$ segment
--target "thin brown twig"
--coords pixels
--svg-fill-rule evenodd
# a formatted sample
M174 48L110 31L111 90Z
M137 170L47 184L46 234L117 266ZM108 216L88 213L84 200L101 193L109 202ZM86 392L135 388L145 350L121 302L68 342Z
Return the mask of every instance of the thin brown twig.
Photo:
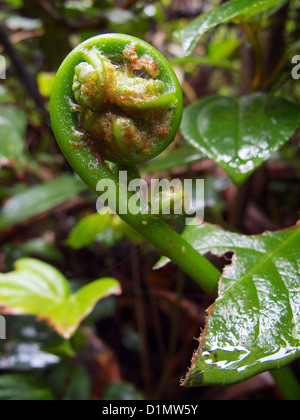
M18 51L14 47L6 31L6 28L0 23L0 43L3 44L4 48L6 52L10 58L15 68L16 72L18 76L25 86L28 93L35 103L41 110L45 111L44 100L39 91L35 82L32 78L27 69Z
M274 83L282 70L283 70L289 59L289 55L287 54L285 54L279 62L272 73L268 78L262 85L263 89L267 89L274 84Z
M180 318L181 306L181 302L183 295L184 276L182 271L178 270L176 290L176 300L174 305L173 312L171 320L171 326L169 340L168 358L165 363L165 366L162 373L155 395L156 400L160 399L161 395L166 384L174 368L174 360L176 360L176 350L178 338L179 322Z
M35 29L37 30L20 31L14 34L9 37L11 43L14 45L25 40L42 36L44 33L43 29ZM4 46L1 46L0 44L0 53L3 53L4 51Z
M139 265L138 256L136 252L136 247L133 243L131 247L132 254L131 257L131 262L132 276L134 292L135 299L134 300L136 319L138 331L141 338L142 343L140 356L141 360L142 373L145 389L149 396L151 392L151 375L149 361L147 329L145 318L145 314L143 298L141 291L141 286Z
M101 16L99 18L99 15L95 21L88 20L90 21L79 22L69 19L64 16L52 6L51 2L42 0L37 0L37 2L42 9L54 20L64 26L66 26L74 30L77 30L90 29L94 27L98 27L99 25L99 19L104 20L106 20L106 18Z
M252 83L252 90L255 91L259 90L261 86L263 78L263 49L257 34L249 24L248 22L241 18L240 17L239 21L242 28L252 48L255 59L255 74L254 79Z

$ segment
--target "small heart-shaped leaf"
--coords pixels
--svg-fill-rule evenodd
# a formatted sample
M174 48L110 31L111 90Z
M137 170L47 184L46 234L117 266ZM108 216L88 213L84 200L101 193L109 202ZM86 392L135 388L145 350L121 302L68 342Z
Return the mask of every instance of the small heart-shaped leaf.
M300 122L300 109L295 105L283 99L261 93L257 93L252 95L239 98L234 98L215 96L211 96L196 102L185 109L181 130L187 141L223 168L226 173L230 176L236 185L241 185L251 174L257 168L284 144L292 135L298 127Z

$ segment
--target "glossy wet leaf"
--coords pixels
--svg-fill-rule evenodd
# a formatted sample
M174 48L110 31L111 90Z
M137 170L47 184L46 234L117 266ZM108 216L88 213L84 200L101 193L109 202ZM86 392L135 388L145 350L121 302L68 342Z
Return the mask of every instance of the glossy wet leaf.
M181 127L181 131L188 142L222 167L237 185L241 185L251 174L257 168L284 144L292 135L298 127L300 122L300 109L295 105L283 99L260 93L238 98L233 98L217 96L211 96L196 102L186 108Z
M69 175L62 175L62 176L53 181L51 181L35 186L29 188L21 192L16 194L11 198L5 202L0 211L0 231L7 228L23 222L37 215L49 210L61 204L74 197L86 189L86 186L76 177Z
M245 0L232 0L223 4L219 7L199 16L180 32L179 36L182 42L183 49L185 55L190 55L201 37L208 31L221 24L232 21L239 17L249 17L278 4L281 0L257 0L253 1Z
M269 232L259 236L246 236L224 231L215 225L188 226L182 236L202 254L210 252L217 255L222 255L228 252L233 252L232 263L225 268L219 287L219 295L213 307L208 310L209 316L207 327L200 340L200 346L192 361L192 365L185 382L187 386L208 385L220 385L240 382L267 370L276 369L300 357L300 224L290 229L273 233Z
M27 124L26 119L26 114L22 111L14 107L9 106L5 105L0 105L0 165L7 164L12 161L19 159L25 156L25 136Z
M119 284L115 279L109 278L105 278L97 280L88 284L72 295L68 281L60 272L53 267L38 260L32 259L22 259L17 261L15 265L16 271L6 274L0 274L0 307L4 307L4 312L14 315L24 314L37 316L40 319L46 319L55 329L60 335L67 339L72 336L84 318L89 315L98 301L103 298L111 295L120 293L120 288Z

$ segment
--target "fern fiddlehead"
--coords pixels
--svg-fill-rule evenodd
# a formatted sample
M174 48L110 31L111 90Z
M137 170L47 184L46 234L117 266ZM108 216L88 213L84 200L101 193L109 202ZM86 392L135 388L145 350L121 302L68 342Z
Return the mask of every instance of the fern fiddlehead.
M73 168L86 184L96 193L99 180L112 180L118 190L116 208L117 214L121 202L128 200L130 194L122 188L116 175L118 171L112 170L107 161L115 163L116 167L128 168L130 172L135 173L134 166L153 158L163 151L174 139L179 128L182 116L182 94L179 82L172 68L165 58L153 47L147 43L131 36L118 34L107 34L89 39L74 49L63 62L56 76L50 103L51 120L55 136L63 153ZM163 220L139 213L135 215L128 212L119 216L154 245L164 255L168 257L206 289L212 291L216 290L220 272L185 241ZM171 198L171 205L174 210L180 201L186 199L184 192L175 190L161 196L163 209L165 205L164 200Z

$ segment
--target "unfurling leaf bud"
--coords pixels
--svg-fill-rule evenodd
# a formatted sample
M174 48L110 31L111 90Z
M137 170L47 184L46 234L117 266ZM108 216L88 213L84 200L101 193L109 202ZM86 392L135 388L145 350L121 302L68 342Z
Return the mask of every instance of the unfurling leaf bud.
M178 128L178 118L182 114L181 93L175 83L167 83L167 79L164 75L165 70L160 62L148 52L140 56L138 50L139 46L135 43L130 43L123 46L122 55L118 54L114 57L108 57L101 51L94 47L88 50L82 50L82 55L85 61L80 62L75 68L72 89L76 103L72 110L79 111L79 123L87 142L103 159L122 164L130 165L144 162L154 157L165 149L173 139ZM173 73L171 77L176 77Z

